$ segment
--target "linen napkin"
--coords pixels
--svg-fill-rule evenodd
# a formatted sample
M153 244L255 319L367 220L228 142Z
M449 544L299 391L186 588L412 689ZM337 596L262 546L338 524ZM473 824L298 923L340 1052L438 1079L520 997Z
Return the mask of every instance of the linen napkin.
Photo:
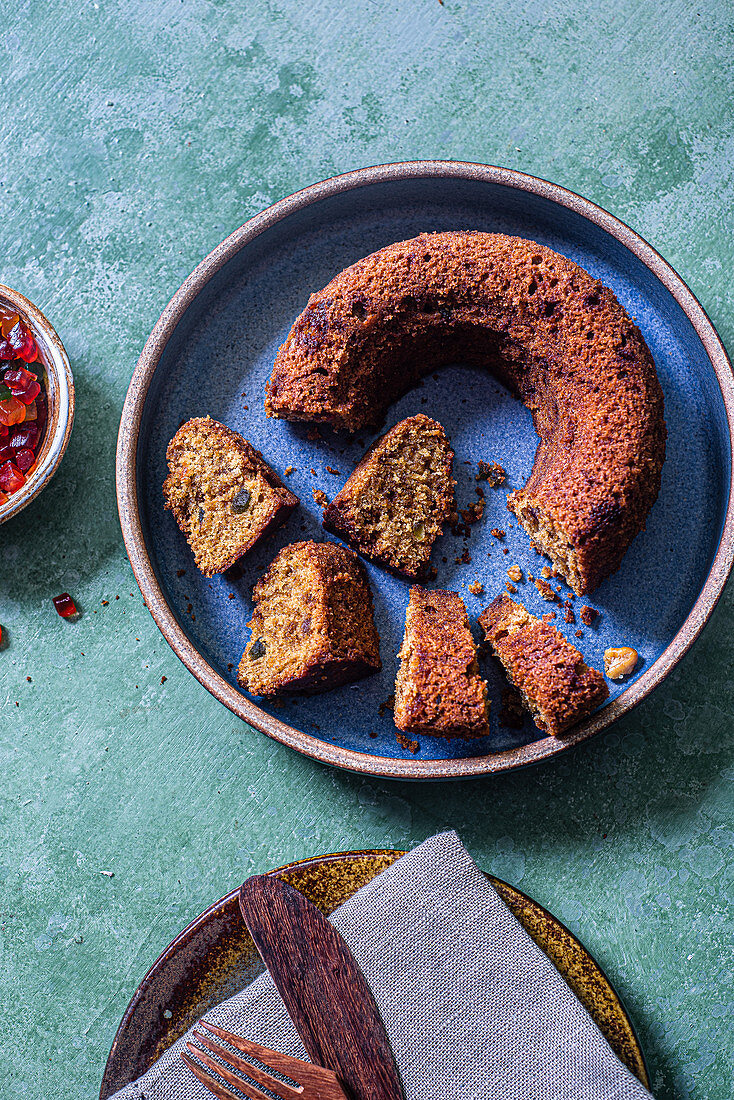
M638 1100L651 1096L621 1062L547 956L537 947L472 860L453 831L432 837L375 877L334 913L331 919L351 948L377 1000L397 1060L407 1100ZM259 1043L305 1060L306 1054L267 972L241 992L210 1011L205 1019ZM187 1036L177 1041L138 1081L116 1093L116 1100L211 1100L211 1096L178 1058Z

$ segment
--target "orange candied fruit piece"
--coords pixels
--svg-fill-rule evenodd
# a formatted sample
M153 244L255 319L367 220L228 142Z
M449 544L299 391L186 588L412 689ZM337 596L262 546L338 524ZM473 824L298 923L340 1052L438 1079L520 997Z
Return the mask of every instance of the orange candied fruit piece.
M0 402L0 423L8 427L21 423L25 420L26 412L26 407L23 402L14 396L12 396Z

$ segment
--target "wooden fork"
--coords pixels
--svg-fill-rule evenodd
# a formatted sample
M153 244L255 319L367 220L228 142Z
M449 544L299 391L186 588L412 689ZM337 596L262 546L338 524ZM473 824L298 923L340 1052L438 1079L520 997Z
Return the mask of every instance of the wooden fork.
M246 1056L240 1057L197 1030L192 1034L200 1046L188 1041L185 1046L197 1060L183 1051L180 1056L193 1074L220 1100L241 1100L242 1095L254 1100L272 1100L272 1096L285 1100L349 1100L334 1073L329 1070L281 1053L234 1035L215 1025L201 1021L197 1024ZM210 1057L202 1047L214 1054L221 1062ZM289 1079L287 1083L275 1074L280 1074Z

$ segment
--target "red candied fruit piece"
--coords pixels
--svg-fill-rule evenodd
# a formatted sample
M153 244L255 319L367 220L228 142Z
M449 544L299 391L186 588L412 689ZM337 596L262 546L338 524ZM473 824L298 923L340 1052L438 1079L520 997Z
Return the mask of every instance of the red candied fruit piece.
M24 391L32 381L36 381L36 376L31 372L21 367L19 368L6 370L3 377L3 382L10 388L11 392L16 396Z
M15 463L18 468L23 474L27 474L30 469L33 465L35 461L35 455L32 449L24 448L17 451L15 459Z
M25 448L35 448L39 434L39 430L36 422L32 422L15 428L9 436L8 445L14 449L19 450ZM2 431L0 431L0 448L3 444ZM9 430L10 429L6 429L6 434Z
M35 400L41 392L41 387L37 380L33 380L27 387L26 389L14 395L26 406L30 406Z
M17 349L17 357L30 364L36 361L39 356L38 348L35 339L26 329L24 342L22 346Z
M0 466L7 461L11 461L15 458L16 452L7 442L0 444Z
M26 479L22 472L10 461L6 461L0 468L0 490L9 493L13 493L24 486Z
M53 598L52 601L56 610L61 617L66 618L70 618L75 616L79 613L73 600L69 594L65 592Z
M0 324L0 359L6 360L18 358L28 363L34 362L38 357L38 348L35 340L29 329L21 320L17 313L4 318Z

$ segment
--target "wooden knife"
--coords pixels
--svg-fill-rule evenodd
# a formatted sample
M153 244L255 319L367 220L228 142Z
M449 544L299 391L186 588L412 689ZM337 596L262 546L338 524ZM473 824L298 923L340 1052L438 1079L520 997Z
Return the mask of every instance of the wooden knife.
M250 878L240 888L239 905L245 923L283 1001L312 1063L333 1070L355 1100L405 1100L389 1039L373 995L364 976L345 941L317 907L278 876L263 875Z

